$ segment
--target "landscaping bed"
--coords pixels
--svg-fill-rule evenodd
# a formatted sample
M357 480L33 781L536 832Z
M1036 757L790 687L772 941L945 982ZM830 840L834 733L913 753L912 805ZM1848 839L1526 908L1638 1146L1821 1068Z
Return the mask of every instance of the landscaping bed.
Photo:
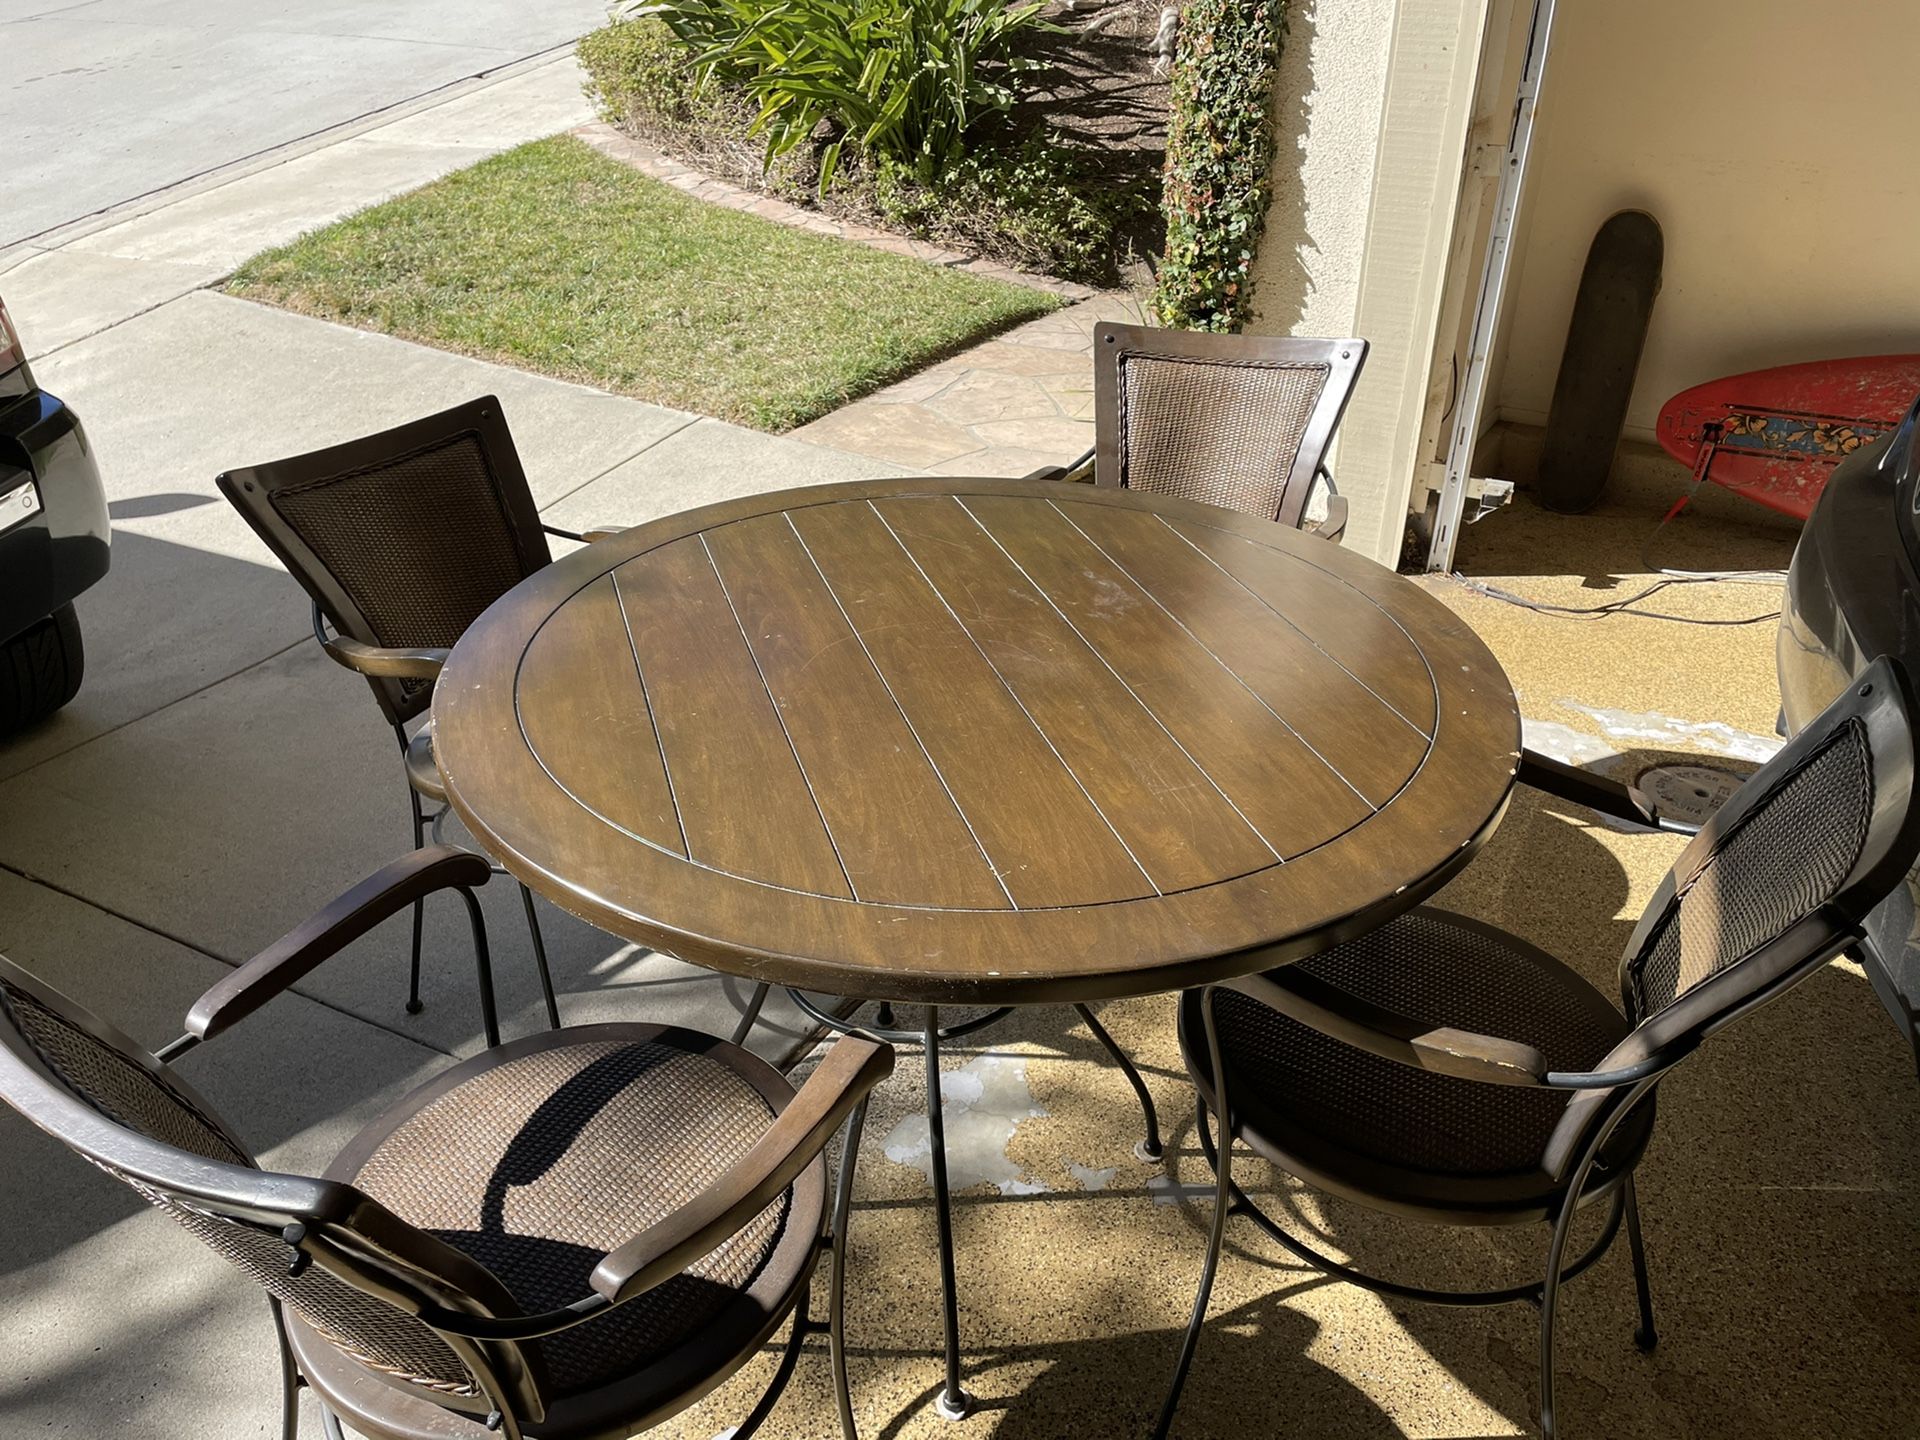
M1168 91L1151 49L1162 8L1151 0L1064 0L1048 5L977 6L965 0L800 0L780 8L779 26L770 36L760 25L771 7L753 0L683 0L607 26L580 41L579 55L604 116L620 129L715 177L1025 270L1096 285L1146 287L1165 232L1159 209Z
M794 427L1061 303L1050 294L847 243L705 204L564 136L520 147L252 259L227 284L231 294L771 431Z

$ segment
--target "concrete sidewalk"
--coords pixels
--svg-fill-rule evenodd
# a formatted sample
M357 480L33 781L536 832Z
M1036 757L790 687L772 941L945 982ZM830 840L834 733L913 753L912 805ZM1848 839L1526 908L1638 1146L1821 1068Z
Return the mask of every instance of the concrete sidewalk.
M309 639L307 599L214 489L218 471L360 435L485 392L500 396L538 500L555 524L627 524L743 492L893 473L900 468L258 306L208 290L247 255L509 146L579 124L589 113L572 59L539 68L19 260L0 280L44 387L72 403L87 425L109 490L115 533L112 574L79 602L89 669L80 697L52 722L0 749L0 949L152 1045L171 1037L198 991L410 843L405 787L392 740L363 684L325 659ZM0 1283L8 1346L0 1365L0 1433L220 1437L262 1434L276 1403L267 1388L226 1378L272 1374L271 1338L253 1293L120 1187L60 1154L10 1112L0 1117L0 1215L7 1217ZM375 931L190 1068L270 1163L318 1164L365 1118L448 1056L477 1049L481 1034L458 906L428 907L425 1013L404 1015L405 923ZM730 1030L743 987L620 942L541 905L565 1019L645 1018ZM514 887L497 881L484 896L508 1034L537 1023L530 950ZM764 1049L786 1050L800 1032L789 1006L755 1034Z

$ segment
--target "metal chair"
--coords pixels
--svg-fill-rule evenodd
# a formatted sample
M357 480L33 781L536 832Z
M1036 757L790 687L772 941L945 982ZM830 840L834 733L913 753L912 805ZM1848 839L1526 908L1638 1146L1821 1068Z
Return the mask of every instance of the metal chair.
M1178 1028L1184 1058L1198 1093L1198 1133L1215 1175L1215 1204L1197 1298L1156 1434L1168 1433L1204 1319L1229 1214L1247 1214L1279 1244L1324 1272L1397 1298L1463 1306L1527 1301L1539 1306L1541 1431L1554 1435L1553 1350L1557 1290L1608 1250L1624 1218L1636 1274L1642 1349L1655 1345L1654 1315L1632 1178L1654 1125L1654 1090L1662 1076L1716 1031L1783 992L1861 940L1866 914L1904 877L1920 852L1920 808L1914 805L1913 693L1898 663L1881 658L1820 718L1754 775L1688 845L1645 911L1619 967L1624 1016L1601 992L1553 957L1493 926L1425 907L1306 961L1182 996ZM1208 1118L1277 1167L1315 1188L1403 1218L1459 1226L1550 1225L1543 1281L1482 1292L1439 1291L1386 1281L1326 1257L1262 1213L1232 1181L1231 1142L1217 1147ZM1586 1253L1567 1263L1568 1233L1577 1210L1606 1204L1604 1230Z
M1095 446L1069 466L1036 472L1028 478L1085 479L1090 467L1094 483L1171 494L1302 528L1316 483L1325 489L1327 510L1314 532L1338 543L1349 511L1322 463L1368 353L1365 340L1248 336L1179 331L1103 322L1094 331Z
M261 1171L242 1142L168 1062L233 1027L367 929L437 890L456 888L468 903L484 982L485 941L472 891L491 875L482 856L434 845L397 861L210 989L190 1008L185 1034L156 1057L9 962L0 958L0 1096L34 1123L133 1189L266 1289L281 1348L282 1437L297 1435L299 1386L315 1391L327 1436L340 1440L340 1420L379 1440L443 1437L614 1440L650 1427L694 1403L754 1356L792 1315L792 1332L771 1383L735 1435L750 1436L780 1398L808 1334L829 1333L842 1432L855 1440L842 1337L846 1226L858 1139L869 1092L893 1067L890 1048L860 1038L838 1041L799 1092L763 1061L714 1037L668 1026L604 1024L535 1033L452 1066L364 1129L319 1177ZM808 1319L808 1289L823 1250L832 1250L828 1322ZM825 1147L844 1121L848 1133L829 1225Z
M408 786L415 848L438 836L449 804L434 758L430 707L435 680L452 646L484 609L522 579L551 563L548 535L583 542L587 537L542 523L497 398L487 396L396 428L291 458L230 471L217 477L218 487L312 598L314 636L332 659L366 679L398 742ZM560 1024L543 939L530 890L519 886L549 1021ZM419 1013L423 911L415 906L407 1012ZM410 736L406 727L422 715L429 716Z

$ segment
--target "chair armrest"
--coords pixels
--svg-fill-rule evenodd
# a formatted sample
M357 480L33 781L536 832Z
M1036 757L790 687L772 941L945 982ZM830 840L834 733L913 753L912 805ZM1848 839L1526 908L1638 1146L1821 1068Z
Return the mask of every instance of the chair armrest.
M1548 1069L1546 1059L1536 1048L1519 1042L1449 1027L1440 1027L1372 1005L1295 966L1228 982L1230 987L1322 1033L1387 1060L1454 1077L1498 1084L1533 1086L1543 1084Z
M1093 478L1092 472L1095 454L1095 448L1090 448L1076 459L1064 466L1044 467L1023 477L1027 480L1047 480L1085 483Z
M450 653L447 649L425 647L398 649L372 646L340 635L327 633L324 615L316 602L313 606L313 629L315 637L327 654L340 665L370 678L415 679L436 680Z
M208 1040L246 1018L360 936L429 893L452 887L471 889L486 883L492 873L487 859L473 852L442 845L424 847L395 860L331 901L328 905L211 987L192 1006L186 1019L186 1032L197 1040Z
M741 1159L690 1202L603 1257L590 1278L592 1289L611 1303L619 1304L665 1281L711 1251L785 1191L820 1153L847 1115L894 1068L892 1047L855 1036L841 1038L790 1104Z
M590 544L616 536L624 532L628 527L604 527L589 529L583 532L573 532L542 522L542 528L547 534L585 544Z
M1548 757L1523 746L1517 778L1521 784L1581 805L1642 830L1653 831L1669 828L1635 790L1621 783L1580 767ZM1692 833L1690 827L1676 833Z
M1327 498L1327 514L1312 533L1335 544L1341 543L1349 516L1349 503L1346 497L1331 493Z

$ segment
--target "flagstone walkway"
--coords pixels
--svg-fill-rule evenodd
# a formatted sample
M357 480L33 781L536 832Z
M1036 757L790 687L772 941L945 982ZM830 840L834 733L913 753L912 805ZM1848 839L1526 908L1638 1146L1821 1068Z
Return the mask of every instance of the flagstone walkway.
M791 438L942 474L1013 477L1074 460L1093 445L1092 341L1094 324L1102 320L1140 323L1141 307L1131 295L1103 293L1027 323L791 432Z

